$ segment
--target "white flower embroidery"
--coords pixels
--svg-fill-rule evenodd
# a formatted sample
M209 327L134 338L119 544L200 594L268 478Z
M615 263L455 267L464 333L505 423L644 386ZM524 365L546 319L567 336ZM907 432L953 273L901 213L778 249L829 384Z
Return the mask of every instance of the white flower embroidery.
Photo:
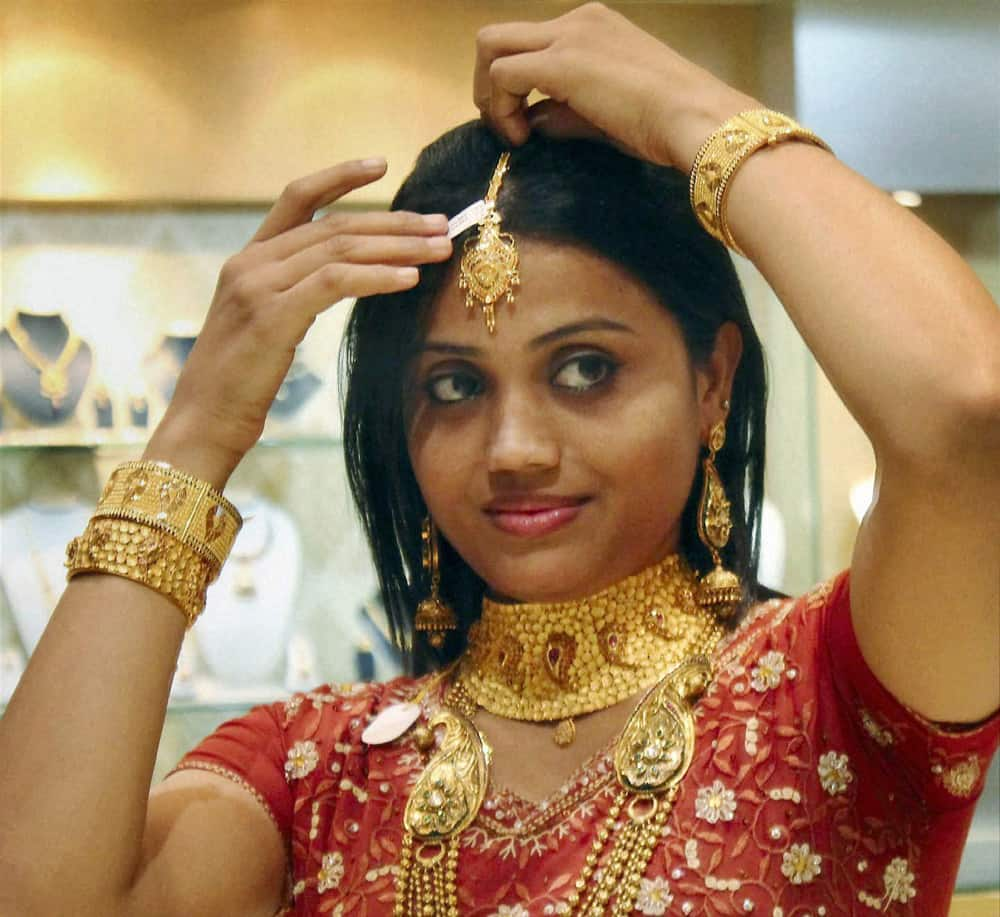
M850 768L847 753L839 754L834 751L830 751L819 757L818 772L822 787L831 796L843 793L847 790L848 785L853 781L854 775Z
M905 903L916 895L916 891L913 886L914 876L909 869L908 860L898 857L890 862L884 872L884 881L886 892L886 903L896 901Z
M316 744L309 740L296 742L288 752L284 767L286 778L290 780L304 777L313 771L318 764L319 758Z
M736 806L735 792L725 787L720 780L715 780L711 787L703 787L698 791L695 802L696 816L712 824L722 821L729 821L733 819Z
M762 692L778 687L781 682L781 677L785 669L785 660L783 654L777 651L770 651L758 659L758 664L751 669L751 686L755 691Z
M492 917L530 917L530 913L523 907L519 903L511 906L505 905L501 905L498 910Z
M318 875L318 883L317 890L321 893L338 887L345 873L342 852L337 851L330 853L324 853L321 868Z
M635 904L635 908L644 915L665 915L667 908L671 905L673 898L669 891L669 882L662 877L657 877L652 880L645 878L641 878L641 884Z
M821 872L821 856L812 852L808 844L793 844L783 855L781 871L793 884L798 885L810 882Z

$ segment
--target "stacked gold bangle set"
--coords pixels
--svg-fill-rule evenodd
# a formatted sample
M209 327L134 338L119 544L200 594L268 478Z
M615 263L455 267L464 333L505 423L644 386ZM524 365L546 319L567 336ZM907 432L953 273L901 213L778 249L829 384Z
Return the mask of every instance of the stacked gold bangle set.
M641 881L694 752L694 703L712 680L711 657L724 629L720 622L740 603L740 579L722 567L720 552L729 538L729 505L712 461L725 440L724 420L713 426L705 468L706 491L699 508L699 535L711 552L715 568L700 580L678 555L597 595L577 602L509 607L486 601L480 623L469 633L469 651L432 683L455 672L440 709L430 722L417 727L416 743L431 756L414 786L404 814L405 834L398 873L395 914L457 915L458 835L475 819L487 791L492 751L473 721L479 708L516 720L559 722L553 736L560 746L573 742L574 717L609 707L647 688L616 745L613 760L619 786L605 823L597 835L567 905L571 914L631 914ZM162 462L127 462L115 470L84 533L67 547L68 577L92 571L123 576L161 592L181 609L190 627L204 607L206 587L217 577L243 522L237 510L215 488ZM738 252L725 215L728 188L739 167L758 149L788 140L800 140L828 149L819 138L778 112L757 109L730 118L704 142L694 161L689 183L692 209L707 232ZM479 304L490 333L496 333L496 305L520 283L516 239L503 232L496 199L510 160L506 152L500 159L481 207L478 233L466 242L458 279L470 309ZM437 648L456 624L439 596L433 528L425 524L424 561L431 570L431 598L421 603L414 626ZM387 708L370 726L381 736L370 743L391 741L410 728L429 685L411 703Z
M205 606L205 590L217 577L243 522L238 510L213 487L162 462L125 462L115 469L103 491L95 513L83 534L70 542L65 560L69 578L82 573L108 573L122 576L151 587L170 599L184 614L189 628Z

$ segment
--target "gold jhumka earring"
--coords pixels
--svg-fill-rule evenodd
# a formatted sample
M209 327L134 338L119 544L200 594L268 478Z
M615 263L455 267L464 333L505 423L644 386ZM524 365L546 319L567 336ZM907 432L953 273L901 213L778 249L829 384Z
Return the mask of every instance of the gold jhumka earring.
M742 585L738 576L723 567L720 552L728 542L732 527L731 506L714 462L715 457L725 443L725 420L720 420L711 428L708 446L710 454L703 461L704 476L703 487L697 514L698 535L713 556L714 568L702 577L695 595L699 605L712 611L721 619L730 617L742 601ZM728 409L728 401L723 405Z
M426 634L429 644L435 648L440 648L444 643L446 632L457 628L457 621L453 610L440 599L440 577L438 547L435 525L428 515L423 521L421 535L423 568L428 572L431 583L431 594L418 605L414 623L415 629Z
M504 295L508 302L513 302L513 288L519 285L519 256L513 235L501 231L501 219L496 209L496 202L502 180L508 168L510 154L506 151L500 157L483 201L484 211L479 223L479 233L466 240L460 267L459 288L466 291L466 305L468 310L474 309L478 299L483 310L486 326L490 334L495 333L495 306Z

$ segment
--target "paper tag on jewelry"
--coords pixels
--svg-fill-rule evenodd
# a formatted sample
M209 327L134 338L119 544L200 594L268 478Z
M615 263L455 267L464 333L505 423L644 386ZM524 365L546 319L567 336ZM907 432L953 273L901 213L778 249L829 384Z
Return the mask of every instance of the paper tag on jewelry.
M452 239L471 226L480 223L486 211L486 204L484 200L480 199L467 207L448 221L448 238Z
M421 709L419 704L404 702L391 705L376 715L363 732L361 737L364 742L370 745L379 745L393 741L407 731L420 715Z

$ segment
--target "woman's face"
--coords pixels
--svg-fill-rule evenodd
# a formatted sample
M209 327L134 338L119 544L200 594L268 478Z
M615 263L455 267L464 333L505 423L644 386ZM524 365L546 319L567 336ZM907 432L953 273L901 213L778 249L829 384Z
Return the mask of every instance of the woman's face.
M431 312L427 337L413 367L413 400L408 433L409 453L424 499L440 531L498 596L523 601L558 601L586 595L634 573L679 549L680 520L695 474L701 444L722 410L740 354L737 326L725 325L708 368L693 370L676 322L645 288L617 266L583 250L540 242L520 241L521 283L513 305L498 306L496 335L487 333L480 309L468 311L454 275L447 282Z

